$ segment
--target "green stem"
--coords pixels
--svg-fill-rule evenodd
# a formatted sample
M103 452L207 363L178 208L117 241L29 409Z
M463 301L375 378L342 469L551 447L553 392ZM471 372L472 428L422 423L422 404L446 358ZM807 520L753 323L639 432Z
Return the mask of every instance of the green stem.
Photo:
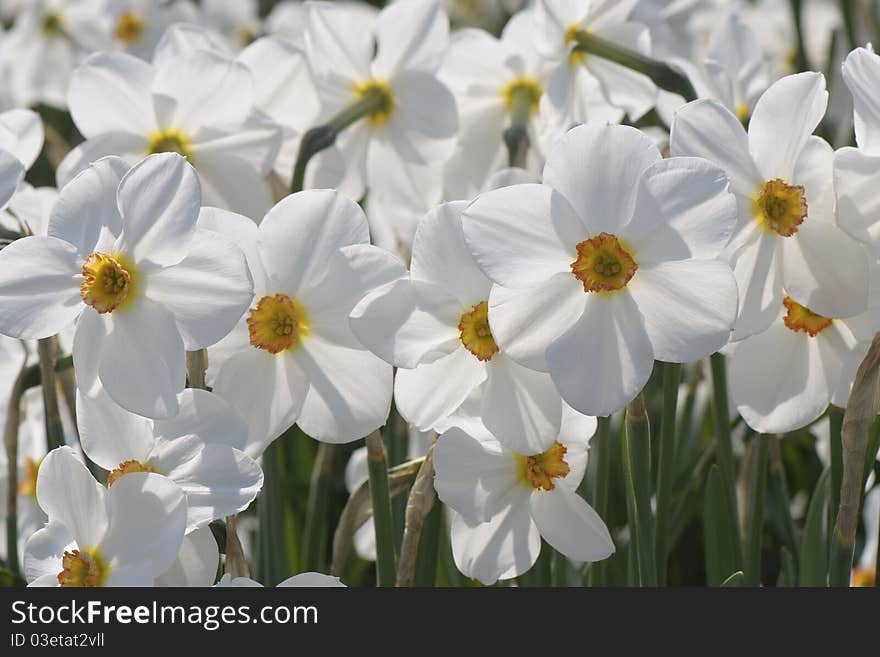
M47 445L48 452L65 444L63 428L61 422L58 401L58 393L56 383L55 370L57 347L57 340L55 336L38 340L38 352L45 416L45 422Z
M802 0L790 0L793 22L794 22L796 37L796 61L795 59L796 72L805 72L809 67L806 57L802 25L803 25L802 14Z
M637 52L623 47L589 32L581 30L574 33L572 37L576 42L575 50L601 57L649 77L658 87L681 96L687 101L695 100L697 95L688 77L664 63Z
M627 493L630 528L637 559L639 585L652 587L657 585L657 570L655 561L653 520L650 503L651 493L651 454L649 421L642 392L626 407L626 429L622 443L623 462Z
M841 0L841 13L843 18L844 28L847 40L847 51L851 51L856 47L857 43L852 0Z
M611 417L598 417L596 434L591 440L590 452L597 465L593 482L593 508L602 519L608 524L610 476L612 450L610 429ZM589 576L589 586L605 586L605 562L597 562L592 564Z
M781 529L783 534L782 538L788 557L793 561L795 573L799 562L798 531L791 513L791 501L781 449L781 438L773 438L770 447L769 474L769 486L778 510L778 515L782 524ZM792 579L792 587L797 580Z
M735 558L734 566L736 570L742 569L742 546L740 534L738 506L737 501L735 464L730 427L727 391L726 368L724 356L718 352L710 357L711 372L713 385L713 416L716 441L716 455L728 508L727 521L731 526L731 535L735 540L732 552Z
M503 137L508 153L508 163L510 167L525 168L529 145L528 130L528 124L534 103L534 94L530 89L523 87L518 87L512 90L510 101L510 126L504 130Z
M372 88L367 91L356 101L347 107L325 124L311 129L303 135L294 168L291 187L291 194L303 190L306 168L311 158L318 153L333 145L338 135L346 128L363 118L371 116L388 107L390 100L388 93L378 88Z
M758 434L753 439L757 441L755 458L753 465L749 497L749 514L747 528L748 544L746 554L747 559L745 572L747 584L751 586L761 586L761 558L766 484L769 455L770 437Z
M21 416L21 401L24 390L23 383L25 369L22 369L14 382L8 398L4 430L4 443L7 461L6 536L7 543L6 548L6 561L8 569L16 576L20 576L20 568L18 558L18 538L17 515L18 483L18 453L19 431Z
M268 446L262 455L262 465L264 476L264 484L257 503L257 510L259 526L258 543L259 552L258 569L260 582L267 586L274 586L288 576L285 556L283 550L283 500L281 476L282 471L278 464L282 455L280 437Z
M439 500L436 500L424 523L419 544L414 581L414 587L433 587L436 579L438 559L441 525L443 521L442 506Z
M676 436L675 432L677 399L682 365L675 363L664 363L663 368L663 408L660 431L660 447L658 461L656 507L656 559L658 574L658 584L662 586L666 583L670 532L670 523L672 516L672 489L674 477L676 444Z
M41 385L42 379L39 365L31 365L26 368L24 373L22 385L25 390ZM73 360L71 354L57 359L54 369L55 373L73 368Z
M311 476L306 514L306 520L304 536L305 546L304 560L305 570L311 571L324 572L326 564L326 551L328 532L328 503L333 474L333 466L335 451L335 445L321 442L318 447Z
M377 555L376 564L378 586L394 586L396 582L396 568L394 548L394 537L385 452L380 433L376 430L366 438L369 484L372 503Z

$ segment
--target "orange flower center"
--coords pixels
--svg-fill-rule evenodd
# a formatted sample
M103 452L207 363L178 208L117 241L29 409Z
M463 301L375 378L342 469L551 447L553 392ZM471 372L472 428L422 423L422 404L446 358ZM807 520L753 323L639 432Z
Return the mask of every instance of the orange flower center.
M95 252L88 257L82 267L83 280L80 287L81 297L86 304L92 307L99 313L108 313L118 308L131 299L136 277L135 268L121 254L111 255L105 253Z
M144 24L142 19L137 13L130 11L125 11L120 14L115 29L115 35L117 39L127 44L132 44L136 42L140 39L143 29Z
M17 484L17 494L36 499L36 484L39 468L41 461L32 459L30 456L24 458L24 464L23 473Z
M803 186L793 186L780 179L773 179L765 183L753 200L755 217L759 225L784 237L789 237L795 234L807 215L807 203Z
M157 472L153 466L148 463L144 463L134 460L129 460L121 463L116 468L112 470L108 476L107 483L109 488L112 484L125 474L140 472L155 473Z
M783 300L783 304L787 311L783 320L786 326L791 330L795 332L802 331L806 333L811 337L814 337L832 324L833 319L822 316L813 312L786 296Z
M62 571L56 576L61 587L98 587L103 586L109 572L109 566L96 549L90 550L81 550L65 551L62 560Z
M619 291L627 285L638 269L637 263L631 253L616 236L604 232L577 244L577 258L571 265L572 274L582 282L585 292L608 293Z
M470 310L462 314L458 327L461 341L465 348L469 351L480 361L489 361L499 350L490 330L488 319L488 306L487 301L483 301L473 306Z
M553 479L567 476L571 470L564 458L568 448L556 441L549 449L540 454L531 456L515 455L519 480L523 483L536 489L541 489L546 491L553 490L555 486Z
M247 320L251 345L269 352L273 354L277 354L289 349L295 349L300 343L302 338L308 334L308 323L305 311L300 304L286 295L281 293L262 297L255 307L251 309Z

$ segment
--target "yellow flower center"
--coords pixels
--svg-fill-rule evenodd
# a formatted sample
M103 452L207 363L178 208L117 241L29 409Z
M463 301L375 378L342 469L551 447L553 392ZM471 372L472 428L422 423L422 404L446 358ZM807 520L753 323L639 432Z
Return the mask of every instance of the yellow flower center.
M774 179L766 182L753 199L753 210L756 220L761 227L784 237L789 237L795 234L807 215L807 204L804 187L789 185L781 179Z
M814 337L832 324L833 319L822 316L813 312L786 296L783 300L783 304L787 310L784 320L786 327L795 332L802 331L806 333L811 337Z
M552 479L567 476L571 470L564 457L568 449L557 441L549 449L540 454L531 456L515 455L517 466L517 472L520 482L536 489L542 489L546 491L552 490L556 487Z
M500 92L504 105L508 112L512 110L515 104L520 100L529 107L529 113L533 114L538 111L539 103L540 98L543 92L540 84L531 76L514 79L501 87Z
M469 351L480 361L489 361L499 350L490 330L488 319L488 306L487 301L483 301L473 306L470 310L461 315L458 327L461 341L465 348Z
M583 63L586 56L585 52L577 48L577 37L579 33L584 31L582 27L576 23L568 27L564 36L566 46L575 43L575 47L569 53L568 61L570 66L574 66Z
M110 255L105 253L95 252L88 257L82 267L83 280L80 287L81 297L86 304L92 307L99 313L106 313L125 306L132 298L136 280L136 272L132 264L121 254Z
M735 108L735 113L740 122L745 122L750 116L750 111L747 105L743 103L738 103Z
M376 97L376 109L366 117L366 121L375 127L383 125L390 117L394 109L394 98L388 85L385 81L377 79L371 79L356 84L353 90L355 102L363 100L366 96L371 95Z
M875 571L868 569L853 568L852 572L851 581L851 587L875 587Z
M638 268L636 261L629 250L616 236L604 232L577 244L577 258L570 266L575 277L582 282L585 292L612 293L623 289L633 277Z
M37 477L41 460L35 460L29 456L24 458L23 474L17 484L17 494L29 497L36 499L36 485Z
M148 155L152 154L170 152L177 153L185 157L188 161L192 161L191 143L189 137L183 133L173 128L169 128L155 132L151 135L146 154Z
M256 40L256 35L248 28L243 26L235 27L234 33L237 40L242 48L245 48Z
M99 551L96 549L64 551L62 562L63 570L56 576L61 587L99 587L103 586L109 573L109 565L101 556Z
M137 42L141 37L144 24L143 19L136 13L132 11L125 11L120 14L115 29L115 35L117 39L127 44L132 44Z
M109 488L116 481L125 474L141 472L156 473L157 471L152 465L134 460L129 460L121 463L108 474L107 485Z
M308 334L308 320L304 308L296 301L281 293L262 297L255 307L251 309L247 321L251 346L276 354L298 347L303 337Z
M40 30L44 37L51 39L61 34L63 26L63 19L61 14L56 11L51 11L43 14L40 24Z

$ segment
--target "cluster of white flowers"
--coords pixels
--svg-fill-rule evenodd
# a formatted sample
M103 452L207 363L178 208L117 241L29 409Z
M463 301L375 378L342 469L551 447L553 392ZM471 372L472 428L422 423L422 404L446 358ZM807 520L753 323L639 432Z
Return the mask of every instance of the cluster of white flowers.
M454 561L461 572L486 584L522 575L536 563L543 542L574 562L601 562L616 550L606 522L579 493L597 420L623 410L646 386L656 361L692 364L720 351L728 358L731 405L754 432L778 435L808 426L832 405L845 406L859 365L880 323L880 58L865 46L847 54L832 103L852 101L856 148L815 135L830 109L824 74L784 70L794 37L785 2L562 0L455 2L396 0L380 10L356 2L281 2L263 19L255 1L35 0L1 3L11 24L0 43L0 335L0 422L19 436L11 467L19 471L17 532L23 575L32 586L213 585L220 558L208 524L247 510L264 485L260 460L268 446L294 425L321 443L353 443L384 426L393 404L402 419L432 447L435 493L446 506ZM64 415L68 445L48 451L40 392L14 393L18 373L38 360L32 341L56 338L75 371L74 403ZM44 148L43 125L33 106L67 111L83 140L57 160L55 188L33 188L23 180ZM821 23L799 56L825 64L828 3L816 2L805 20ZM195 387L187 353L207 353L206 389ZM368 477L364 452L356 452L346 477L351 490ZM371 522L354 539L361 555L376 558ZM309 573L283 585L340 585L336 579ZM696 92L666 84L653 73L661 69ZM230 572L219 585L258 585Z

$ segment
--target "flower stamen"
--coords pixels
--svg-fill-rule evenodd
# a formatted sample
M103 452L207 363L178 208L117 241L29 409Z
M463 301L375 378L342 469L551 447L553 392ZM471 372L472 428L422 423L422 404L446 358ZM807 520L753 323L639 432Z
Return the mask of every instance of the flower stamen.
M489 361L499 350L491 332L488 320L488 304L485 300L473 306L470 310L461 315L458 326L460 339L465 348L480 361Z
M88 257L82 267L83 280L80 286L81 298L88 305L92 307L99 313L111 312L121 306L132 297L135 275L134 267L121 255L111 255L99 252L95 252Z
M833 323L833 319L817 314L786 296L783 300L783 304L787 311L783 319L785 326L795 332L803 331L813 338Z
M247 321L251 345L273 354L277 354L289 349L295 349L300 343L303 337L308 334L308 322L304 308L297 302L286 295L281 293L262 297L255 307L251 309Z
M807 203L804 187L790 185L781 179L774 179L766 182L753 199L755 217L761 227L784 237L790 237L796 233L799 226L807 216Z
M123 11L116 22L115 35L118 40L130 45L140 40L143 30L144 23L142 18L136 13L132 11Z
M616 292L624 288L636 273L638 266L631 253L616 236L604 232L577 244L578 257L571 265L572 274L582 282L585 292L608 293Z
M567 476L571 470L564 458L568 448L556 441L549 449L540 454L531 456L515 455L518 477L521 482L536 489L548 491L556 488L553 479Z
M168 128L169 129L160 130L152 134L146 152L147 155L159 153L171 152L180 154L192 163L192 156L191 143L188 136L176 129Z
M389 86L385 81L377 79L371 79L359 83L354 86L353 92L355 102L362 101L366 96L371 95L376 96L376 109L371 113L367 115L365 120L374 127L378 127L387 122L394 110L394 99Z
M140 462L136 460L128 460L121 463L108 474L107 485L109 487L122 476L126 474L141 472L152 473L158 472L151 464Z
M76 549L71 551L65 551L62 560L62 571L56 576L61 587L99 587L103 586L109 573L109 565L101 556L97 549L87 550L80 550Z

